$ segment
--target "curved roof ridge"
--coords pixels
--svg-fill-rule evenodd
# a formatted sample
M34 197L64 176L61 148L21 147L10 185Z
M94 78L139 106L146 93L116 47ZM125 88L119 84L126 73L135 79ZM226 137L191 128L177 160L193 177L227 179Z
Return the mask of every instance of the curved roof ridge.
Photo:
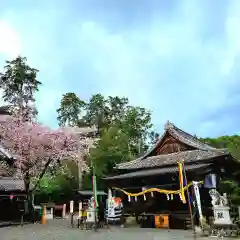
M177 127L173 124L168 121L166 125L165 126L165 131L168 131L174 135L178 140L183 142L186 144L198 149L205 150L217 150L217 148L211 146L199 140L199 139Z
M139 158L139 159L143 159L149 156L156 148L165 136L168 133L180 141L194 148L203 150L207 150L218 151L218 149L211 146L201 141L197 138L190 134L177 127L172 123L168 120L164 126L164 132L159 138L155 144L155 145L150 148L144 155Z

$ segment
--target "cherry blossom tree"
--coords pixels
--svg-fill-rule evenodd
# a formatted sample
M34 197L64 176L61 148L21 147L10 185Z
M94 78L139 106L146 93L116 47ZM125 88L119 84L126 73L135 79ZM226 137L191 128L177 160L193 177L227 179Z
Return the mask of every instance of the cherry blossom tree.
M27 192L30 190L34 191L48 168L56 166L63 159L69 158L76 159L84 159L81 156L85 155L88 148L86 138L81 137L73 132L61 129L53 130L47 127L41 125L28 122L24 122L19 118L7 115L0 115L0 144L11 153L15 160L15 165L16 169L15 174L16 177L21 177L24 179ZM84 171L87 169L86 163L82 161L81 165ZM32 179L38 179L31 188Z

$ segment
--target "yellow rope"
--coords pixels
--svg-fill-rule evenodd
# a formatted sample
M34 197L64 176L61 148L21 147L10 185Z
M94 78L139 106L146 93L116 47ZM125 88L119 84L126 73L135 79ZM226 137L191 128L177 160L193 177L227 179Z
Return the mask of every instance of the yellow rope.
M155 188L151 188L138 193L131 193L124 190L120 188L113 187L113 189L118 190L116 191L120 191L122 192L128 196L132 197L144 195L144 194L152 192L157 192L167 194L177 194L181 193L181 189L177 190L168 190ZM188 188L194 184L192 182L190 183L183 188L184 190L184 192ZM202 181L198 182L202 184L204 182Z

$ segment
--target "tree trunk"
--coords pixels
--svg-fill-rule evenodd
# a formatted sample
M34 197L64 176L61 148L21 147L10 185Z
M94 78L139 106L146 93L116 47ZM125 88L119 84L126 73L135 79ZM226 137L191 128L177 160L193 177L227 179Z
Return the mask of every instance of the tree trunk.
M82 190L82 174L83 176L82 168L82 164L81 163L82 159L78 159L78 164L77 162L78 166L78 186L79 190Z
M45 165L43 171L41 173L37 182L31 191L32 191L32 194L34 194L34 192L39 184L41 180L46 172L49 166L52 161L53 160L49 158L49 159Z

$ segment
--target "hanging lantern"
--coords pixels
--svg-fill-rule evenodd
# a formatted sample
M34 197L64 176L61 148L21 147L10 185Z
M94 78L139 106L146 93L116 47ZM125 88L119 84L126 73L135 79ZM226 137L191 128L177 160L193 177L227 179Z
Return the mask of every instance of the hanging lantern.
M154 197L154 193L152 191L151 193L151 197Z
M173 194L171 194L171 200L173 200Z
M131 202L131 198L128 194L128 202Z
M135 202L137 202L137 196L135 196Z

